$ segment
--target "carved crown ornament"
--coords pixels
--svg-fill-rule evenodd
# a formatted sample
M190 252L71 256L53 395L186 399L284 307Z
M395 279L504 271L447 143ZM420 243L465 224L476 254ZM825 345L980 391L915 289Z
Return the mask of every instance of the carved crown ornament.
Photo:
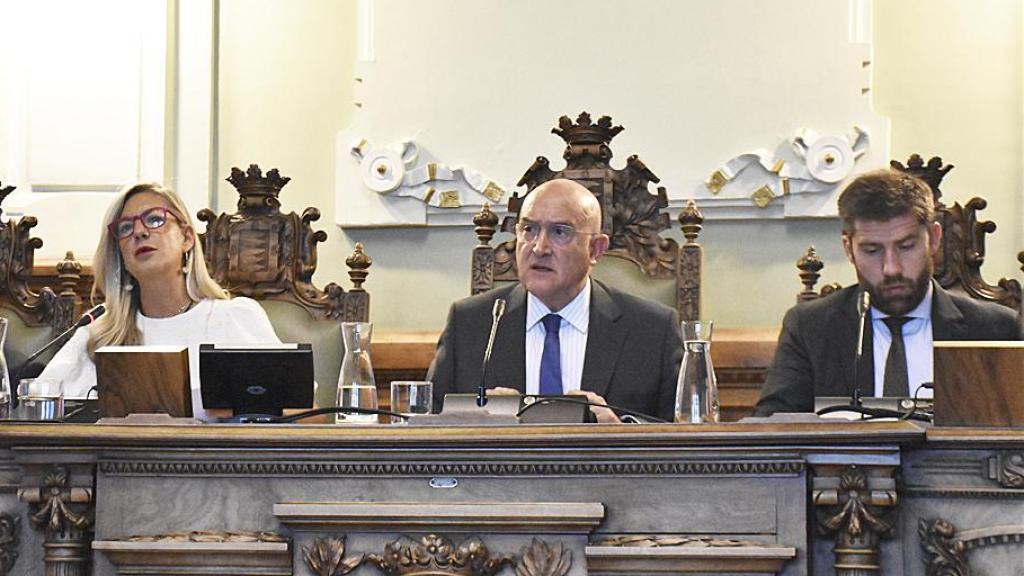
M233 294L251 297L258 300L279 300L292 302L306 309L313 318L349 321L367 321L369 314L369 296L362 286L372 262L360 243L346 261L354 287L348 292L334 282L321 289L312 284L312 277L317 268L317 244L328 239L325 231L312 229L311 223L320 219L320 210L308 206L300 215L293 212L285 214L280 211L279 193L291 180L273 169L264 174L258 165L252 163L246 171L234 167L227 179L239 193L238 212L216 214L207 208L198 212L198 219L207 223L205 232L200 234L208 267L214 278Z
M556 178L567 178L581 183L593 192L601 204L603 216L603 232L611 237L608 253L635 261L648 276L655 278L670 278L674 276L678 250L675 240L660 237L660 231L670 228L667 193L664 187L658 187L656 195L648 191L650 183L659 183L660 179L635 155L628 157L623 170L610 169L609 162L613 156L609 143L625 128L613 125L611 117L602 115L595 124L584 110L573 123L567 115L559 118L557 127L551 130L567 143L563 155L567 165L562 171L552 171L547 157L540 156L518 181L517 186L527 186L526 194L513 193L508 203L510 215L503 222L502 231L512 231L526 196L539 185ZM504 258L508 251L495 255L498 267L514 266L514 249L511 259Z
M245 172L235 166L231 170L231 174L226 180L234 186L239 194L238 211L253 210L275 211L280 207L279 194L282 188L289 182L291 178L280 176L278 169L270 169L264 177L258 165L252 163Z
M456 546L449 538L435 534L426 534L417 541L404 538L387 543L382 554L370 554L346 557L345 536L314 539L312 546L303 546L302 555L307 568L318 576L343 576L365 564L376 568L386 576L494 576L506 566L513 566L517 576L566 576L572 565L572 552L564 548L561 543L551 544L535 537L529 545L522 548L518 556L512 555L493 554L479 537L471 536Z

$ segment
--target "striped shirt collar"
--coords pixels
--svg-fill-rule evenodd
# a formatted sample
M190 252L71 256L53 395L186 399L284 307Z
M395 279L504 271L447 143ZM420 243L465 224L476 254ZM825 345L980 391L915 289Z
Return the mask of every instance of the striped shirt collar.
M583 334L587 334L589 326L589 314L591 287L591 279L588 277L584 286L577 296L564 307L557 312L567 323ZM543 318L552 311L536 296L528 292L527 301L526 331L530 331Z

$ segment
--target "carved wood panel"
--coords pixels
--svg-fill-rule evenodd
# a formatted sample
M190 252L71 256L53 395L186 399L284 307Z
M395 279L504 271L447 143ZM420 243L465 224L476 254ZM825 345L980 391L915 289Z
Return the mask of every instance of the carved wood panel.
M33 281L34 251L43 245L43 240L31 236L31 230L39 223L35 216L24 216L16 221L11 219L0 224L0 300L29 326L51 326L57 331L62 331L76 321L80 306L81 266L70 251L57 268L59 285L59 292L50 286L43 286L37 289L30 285ZM14 186L0 187L0 203L14 190Z
M622 170L611 169L609 162L613 156L609 143L624 127L612 125L610 116L601 116L595 124L587 112L582 112L574 122L562 115L553 131L567 143L563 154L567 167L558 171L551 170L547 157L539 156L516 184L527 188L524 194L513 193L508 202L509 214L501 224L501 231L512 233L525 197L539 185L556 178L571 179L588 188L598 200L602 209L602 231L610 237L608 255L633 261L649 279L676 280L676 306L682 319L699 318L702 249L696 241L703 218L692 202L678 217L688 241L681 247L674 239L662 237L660 232L670 227L666 189L659 186L653 194L648 187L661 181L636 155L629 156ZM475 294L491 289L496 281L514 281L517 277L515 266L515 239L505 241L492 248L490 242L497 229L497 219L487 205L473 218L479 242L473 252L471 290Z
M198 219L206 223L206 231L200 234L208 266L213 277L234 295L241 295L260 300L279 300L291 302L305 308L313 318L343 321L369 321L369 296L362 286L372 262L360 243L346 262L353 288L347 292L334 282L321 289L313 284L312 277L317 268L317 244L327 239L326 232L313 230L311 223L320 219L320 210L309 206L301 214L280 212L279 193L291 178L281 176L276 168L264 174L257 164L251 164L246 172L234 167L228 180L239 193L238 212L216 214L207 208L198 213Z

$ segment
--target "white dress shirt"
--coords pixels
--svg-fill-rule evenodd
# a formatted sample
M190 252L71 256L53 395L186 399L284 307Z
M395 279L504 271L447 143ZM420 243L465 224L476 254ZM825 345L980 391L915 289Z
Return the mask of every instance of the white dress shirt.
M933 295L933 286L930 282L925 296L916 308L904 315L913 318L901 327L907 356L909 395L921 398L932 398L932 389L918 389L921 383L933 383L933 337L931 316ZM872 306L871 312L873 335L874 383L874 396L883 397L885 366L892 340L892 336L883 319L889 316Z
M556 313L562 317L559 333L561 371L563 392L580 389L588 336L591 281L588 277L584 287L576 297ZM526 327L526 394L539 394L540 367L546 333L542 319L552 311L533 294L528 293L527 298Z

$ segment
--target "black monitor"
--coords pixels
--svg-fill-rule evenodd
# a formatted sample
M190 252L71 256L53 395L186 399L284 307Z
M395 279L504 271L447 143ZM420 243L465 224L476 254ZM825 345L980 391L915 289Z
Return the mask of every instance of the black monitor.
M199 353L200 381L203 406L208 409L219 408L232 410L235 415L252 414L280 416L285 408L307 409L312 407L314 382L312 344L244 345L245 346L201 344Z

